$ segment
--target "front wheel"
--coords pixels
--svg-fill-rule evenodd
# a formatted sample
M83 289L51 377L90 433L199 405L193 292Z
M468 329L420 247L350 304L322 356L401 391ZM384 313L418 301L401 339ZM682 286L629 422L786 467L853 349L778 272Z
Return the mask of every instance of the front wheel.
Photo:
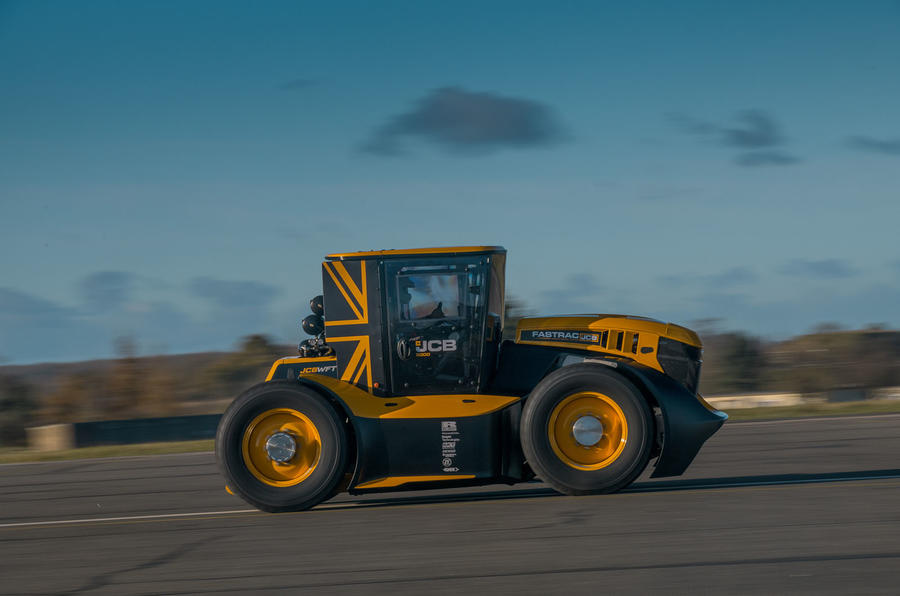
M259 509L271 512L295 511L309 508L331 497L343 477L347 463L349 446L343 419L329 401L315 391L290 381L276 381L257 385L236 398L223 415L216 435L216 453L219 466L231 491Z
M560 369L547 376L526 399L521 424L521 443L528 462L537 475L559 492L572 495L607 493L622 489L638 477L647 465L653 444L653 419L648 405L638 390L624 377L597 364L577 364Z

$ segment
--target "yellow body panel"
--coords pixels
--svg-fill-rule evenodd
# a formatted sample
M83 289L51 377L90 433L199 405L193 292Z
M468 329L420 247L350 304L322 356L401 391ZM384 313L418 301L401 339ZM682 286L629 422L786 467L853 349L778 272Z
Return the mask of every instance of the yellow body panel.
M527 317L520 320L516 332L516 342L520 344L566 347L618 356L623 356L662 372L663 370L657 359L658 341L659 337L667 337L699 348L703 345L696 333L684 327L647 318L619 315L590 314L578 315L543 317ZM563 339L551 338L545 340L531 339L523 339L523 331L560 330L597 334L609 333L608 347L580 342L568 342ZM614 348L620 343L621 349Z
M396 249L363 251L343 253L337 253L326 255L327 259L339 260L385 256L418 256L434 254L437 255L450 253L455 254L493 252L505 252L505 248L498 246L460 246L456 247L440 247L413 249Z
M482 415L499 410L521 399L513 396L479 395L456 394L452 395L428 395L384 398L375 396L347 382L321 375L309 375L305 377L333 391L347 406L355 416L366 418L395 419L414 418L458 418Z
M355 489L388 488L400 486L407 483L424 482L431 482L453 480L475 479L475 475L460 475L423 476L400 476L388 477L371 481L365 482L356 486Z

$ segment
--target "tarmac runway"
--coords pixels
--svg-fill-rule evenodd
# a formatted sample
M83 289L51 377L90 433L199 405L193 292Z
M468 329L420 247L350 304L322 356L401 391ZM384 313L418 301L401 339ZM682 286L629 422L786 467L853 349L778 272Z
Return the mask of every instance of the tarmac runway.
M621 494L588 497L561 497L541 484L383 494L361 498L343 495L308 512L274 515L259 513L225 492L211 453L0 466L0 594L348 594L371 593L412 594L897 594L900 590L900 414L788 421L729 423L707 443L685 477L640 481Z

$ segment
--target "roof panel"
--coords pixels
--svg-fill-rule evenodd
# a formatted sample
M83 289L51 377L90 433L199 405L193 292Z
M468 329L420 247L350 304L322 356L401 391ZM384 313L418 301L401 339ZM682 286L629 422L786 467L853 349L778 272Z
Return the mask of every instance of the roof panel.
M506 253L506 249L501 246L458 246L454 247L439 247L408 249L388 249L329 254L325 257L330 260L349 260L364 259L376 257L393 257L439 255L448 256L448 255L482 253Z

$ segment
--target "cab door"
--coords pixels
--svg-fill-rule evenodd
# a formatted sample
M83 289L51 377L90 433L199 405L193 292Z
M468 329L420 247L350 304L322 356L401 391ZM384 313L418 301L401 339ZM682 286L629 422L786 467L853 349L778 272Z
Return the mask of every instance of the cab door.
M392 393L396 395L454 393L475 393L479 386L481 369L487 285L487 259L483 257L424 257L407 260L387 260L384 267L387 304L388 341L386 348L390 355L391 367Z

